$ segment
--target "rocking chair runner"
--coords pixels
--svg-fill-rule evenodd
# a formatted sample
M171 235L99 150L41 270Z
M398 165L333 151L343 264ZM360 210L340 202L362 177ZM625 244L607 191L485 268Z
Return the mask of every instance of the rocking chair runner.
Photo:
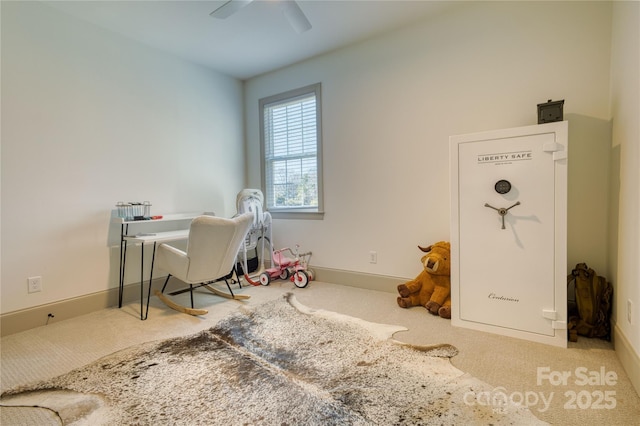
M169 273L161 291L154 292L163 302L173 309L193 315L205 315L207 310L194 308L193 299L193 289L199 287L203 287L216 294L225 297L235 299L248 299L248 295L234 295L228 282L232 275L235 265L235 260L254 218L252 213L246 213L230 219L208 216L199 216L191 222L186 252L166 244L158 245L155 261L155 267ZM175 277L188 284L191 295L191 308L187 308L172 301L165 295L164 291L171 276ZM220 280L224 280L229 290L229 295L208 285Z

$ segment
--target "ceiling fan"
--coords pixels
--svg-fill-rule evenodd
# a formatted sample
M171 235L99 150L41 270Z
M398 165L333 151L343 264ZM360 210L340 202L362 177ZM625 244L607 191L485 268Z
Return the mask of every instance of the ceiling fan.
M296 32L300 34L312 28L311 24L297 3L292 0L276 0L282 12ZM235 13L242 8L255 0L230 0L209 14L209 15L219 19L225 19Z

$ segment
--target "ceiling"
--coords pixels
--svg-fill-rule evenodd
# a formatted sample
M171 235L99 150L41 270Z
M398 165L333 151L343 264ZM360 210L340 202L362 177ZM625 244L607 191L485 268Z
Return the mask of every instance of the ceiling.
M299 0L298 4L312 25L310 30L299 35L289 24L275 0L256 0L224 20L213 18L209 14L227 1L190 0L70 1L43 0L49 5L71 15L145 44L243 80L355 43L415 22L437 13L455 2L450 1L358 0L321 1L317 0Z

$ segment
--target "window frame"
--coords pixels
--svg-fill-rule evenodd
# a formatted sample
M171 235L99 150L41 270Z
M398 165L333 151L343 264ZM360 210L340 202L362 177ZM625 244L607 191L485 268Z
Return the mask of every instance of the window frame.
M324 215L323 184L322 159L322 118L321 83L317 83L263 98L259 100L259 116L260 150L261 174L261 186L262 190L265 195L265 209L271 213L272 217L280 219L322 219ZM275 104L284 103L311 94L315 95L316 109L316 149L317 187L318 207L289 207L281 208L269 206L269 200L267 188L267 178L265 136L265 120L264 116L265 108Z

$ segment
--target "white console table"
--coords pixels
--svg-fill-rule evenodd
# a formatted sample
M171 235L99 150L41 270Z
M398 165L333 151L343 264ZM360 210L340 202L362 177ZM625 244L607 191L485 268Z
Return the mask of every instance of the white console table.
M151 272L153 269L153 264L155 257L155 250L158 243L173 241L184 240L188 238L189 228L191 221L196 217L205 213L185 213L177 214L165 215L158 219L140 220L126 220L115 216L112 220L113 222L120 225L120 252L119 285L119 295L118 308L122 307L126 265L127 247L130 243L141 245L140 284L140 319L145 321L148 315L149 300L152 276L150 276L149 283L146 307L146 313L143 309L144 305L144 245L153 243L153 252L151 264ZM159 228L159 224L166 224L172 221L172 226L180 229L175 230L154 232Z

